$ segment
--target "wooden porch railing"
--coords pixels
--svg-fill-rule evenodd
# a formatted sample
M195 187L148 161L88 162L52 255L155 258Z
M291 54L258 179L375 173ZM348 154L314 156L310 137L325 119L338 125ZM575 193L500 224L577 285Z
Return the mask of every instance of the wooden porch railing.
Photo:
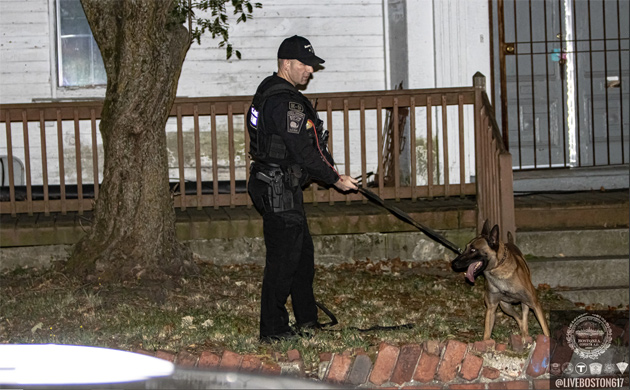
M477 189L477 202L478 206L477 221L478 232L486 219L492 224L497 224L501 227L500 231L503 240L507 242L507 233L511 232L515 235L515 220L513 186L512 157L504 145L502 134L494 117L493 110L485 90L485 78L480 72L473 77L473 82L476 92L476 110L478 123L475 124L476 134L477 174L479 178Z
M372 190L385 199L408 199L476 195L479 199L479 220L499 221L514 232L511 165L503 160L511 158L501 143L483 87L483 75L477 74L474 87L309 94L330 133L329 146L341 173L362 177L364 186L368 186L370 171L375 173ZM102 144L98 130L102 101L53 103L0 104L0 119L6 131L0 134L0 156L4 155L3 182L0 192L0 214L16 214L84 212L92 209L94 200L98 198L99 180L102 175ZM252 97L236 97L176 98L166 130L171 161L171 178L175 196L174 207L185 208L252 206L244 187L249 175L248 137L244 119ZM401 108L409 111L406 129L393 122L394 181L386 186L383 178L384 123L386 117L397 118ZM365 201L360 194L344 194L312 184L305 192L305 203ZM23 172L16 172L16 160L23 162Z

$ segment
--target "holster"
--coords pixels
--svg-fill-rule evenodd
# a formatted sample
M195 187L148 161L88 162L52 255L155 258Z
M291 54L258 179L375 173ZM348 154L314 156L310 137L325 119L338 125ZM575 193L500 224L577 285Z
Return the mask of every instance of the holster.
M280 166L273 164L256 162L252 164L252 174L259 180L267 184L267 194L263 198L263 204L266 212L272 212L276 213L293 209L295 205L293 196L295 190L299 185L299 176L297 179L290 168L284 171Z

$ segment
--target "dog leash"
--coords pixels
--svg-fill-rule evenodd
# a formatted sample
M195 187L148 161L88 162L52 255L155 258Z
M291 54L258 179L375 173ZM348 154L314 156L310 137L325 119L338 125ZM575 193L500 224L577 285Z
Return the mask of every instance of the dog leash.
M457 254L458 256L463 252L461 248L430 228L418 222L406 213L400 209L387 203L372 191L365 187L359 186L358 189L365 197L383 207L389 211L395 216L419 229L431 239ZM371 171L368 175L372 175ZM360 179L360 176L355 179Z
M315 301L316 306L320 309L329 317L330 321L326 323L318 324L318 328L323 330L330 331L355 330L360 332L381 331L390 331L408 329L412 329L415 325L410 323L410 324L397 325L393 326L386 326L376 325L369 328L347 327L340 329L323 329L337 325L338 321L335 315L324 305L320 302Z

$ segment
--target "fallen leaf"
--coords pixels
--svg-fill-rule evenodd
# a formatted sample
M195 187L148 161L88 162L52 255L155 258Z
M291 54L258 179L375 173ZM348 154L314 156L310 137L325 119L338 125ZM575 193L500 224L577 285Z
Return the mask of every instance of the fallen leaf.
M32 327L30 332L34 334L37 330L39 330L43 328L43 324L44 323L40 322L39 323Z

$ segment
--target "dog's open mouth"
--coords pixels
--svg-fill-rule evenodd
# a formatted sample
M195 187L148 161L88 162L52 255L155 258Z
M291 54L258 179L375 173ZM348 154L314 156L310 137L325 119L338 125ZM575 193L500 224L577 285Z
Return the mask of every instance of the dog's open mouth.
M468 280L472 283L474 283L476 271L481 267L483 263L481 261L477 261L477 262L472 263L468 268L465 275Z

